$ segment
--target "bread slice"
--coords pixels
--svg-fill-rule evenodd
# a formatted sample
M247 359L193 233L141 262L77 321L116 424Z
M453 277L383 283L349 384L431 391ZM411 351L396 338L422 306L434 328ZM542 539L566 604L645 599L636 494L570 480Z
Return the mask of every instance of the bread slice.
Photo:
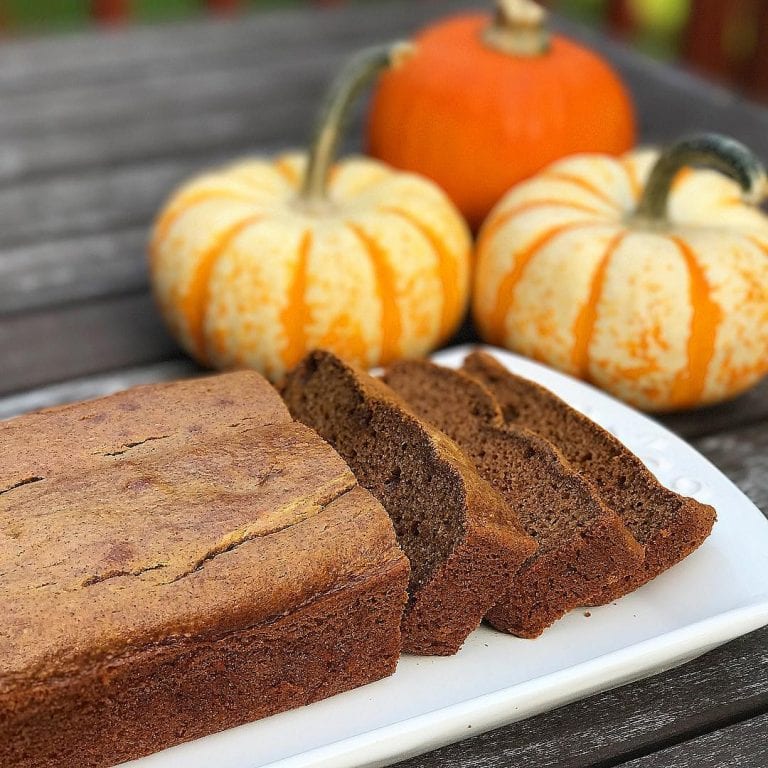
M675 493L662 486L640 460L612 435L540 385L511 373L488 353L475 352L465 359L464 370L487 386L493 393L500 405L507 424L527 427L554 443L566 457L598 490L605 504L621 517L645 551L643 568L594 595L593 604L610 602L637 588L684 558L698 547L710 533L717 515L712 507Z
M21 768L104 768L169 746L317 700L392 674L400 652L400 628L409 570L385 510L358 482L345 462L314 431L292 420L275 390L260 376L248 373L153 387L14 420L0 428L0 474L7 486L0 494L0 616L0 765ZM26 483L30 472L44 469L46 477Z
M501 497L480 477L454 442L417 418L383 383L325 351L316 351L308 355L289 375L282 393L293 416L316 430L347 460L361 484L378 498L392 519L399 543L411 563L409 599L402 625L404 649L413 653L443 655L456 652L536 546L520 529Z
M384 380L421 416L452 437L476 465L481 475L497 489L516 513L526 531L539 543L538 551L512 581L506 597L488 612L487 619L493 626L522 637L533 638L569 610L584 604L596 593L640 569L643 551L619 518L603 504L592 486L573 470L554 446L528 430L506 426L492 394L480 383L459 371L443 368L424 360L398 362L386 370Z

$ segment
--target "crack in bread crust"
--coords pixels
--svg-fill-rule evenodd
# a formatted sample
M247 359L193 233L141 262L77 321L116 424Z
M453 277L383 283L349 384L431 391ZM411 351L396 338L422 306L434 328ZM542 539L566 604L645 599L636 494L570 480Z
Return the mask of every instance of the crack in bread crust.
M340 488L335 480L318 491L318 498L298 500L280 511L280 516L293 512L293 517L286 522L268 527L253 525L229 533L216 543L189 568L178 574L168 581L160 582L162 585L174 583L199 571L209 562L219 556L231 552L247 542L281 532L292 526L302 522L312 516L321 514L326 508L346 494L357 485L352 475L339 478Z
M12 491L27 485L44 481L46 478L38 476L32 476L18 481L0 490L0 495L6 494Z
M140 440L123 444L118 448L112 451L105 452L102 454L97 454L95 455L114 456L122 455L134 448L143 445L149 442L163 440L169 438L171 435L161 435L157 436L150 436Z

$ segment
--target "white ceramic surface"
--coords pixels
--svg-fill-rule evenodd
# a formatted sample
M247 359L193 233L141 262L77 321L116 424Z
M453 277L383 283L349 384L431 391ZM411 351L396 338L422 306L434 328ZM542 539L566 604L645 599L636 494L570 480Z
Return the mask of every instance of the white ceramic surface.
M718 645L768 623L768 520L736 487L690 446L651 420L593 388L543 366L501 350L491 350L509 368L548 387L623 440L667 486L717 507L718 521L710 538L692 556L638 591L612 605L571 613L534 641L513 638L484 627L474 632L458 655L448 658L403 657L394 676L318 703L202 739L125 765L134 768L262 768L335 768L382 765L453 742L683 663ZM444 365L459 366L469 347L441 351L434 359Z

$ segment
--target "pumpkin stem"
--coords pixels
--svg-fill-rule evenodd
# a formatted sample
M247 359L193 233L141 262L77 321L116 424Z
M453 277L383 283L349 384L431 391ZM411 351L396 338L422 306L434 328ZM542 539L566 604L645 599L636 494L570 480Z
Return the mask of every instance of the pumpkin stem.
M684 138L662 151L649 175L635 214L638 218L654 221L667 219L668 197L674 180L680 170L691 165L708 167L718 171L738 182L743 191L745 201L758 204L766 192L766 173L764 167L752 151L739 142L723 135L703 133Z
M496 10L493 22L484 32L484 41L490 46L504 53L517 56L537 56L546 52L549 48L550 37L547 25L548 14L544 8L531 0L496 0Z
M400 64L413 53L414 47L410 42L399 41L392 43L366 48L353 55L330 85L320 110L313 137L310 144L308 161L300 195L307 204L320 203L325 200L329 174L336 157L341 136L353 103L362 90L382 71Z

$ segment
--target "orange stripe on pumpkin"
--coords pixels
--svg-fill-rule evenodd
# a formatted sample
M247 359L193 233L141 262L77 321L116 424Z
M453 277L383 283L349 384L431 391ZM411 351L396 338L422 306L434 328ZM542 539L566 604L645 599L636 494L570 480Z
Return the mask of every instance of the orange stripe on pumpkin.
M619 162L626 174L629 184L632 196L635 201L638 201L643 191L643 187L638 176L634 163L628 158L622 158Z
M673 191L677 190L694 172L693 168L689 167L684 167L679 170L672 181L670 189Z
M290 162L287 157L280 157L274 160L273 166L275 169L285 180L292 187L298 186L299 180L299 174Z
M565 172L555 171L545 173L545 177L549 179L554 179L573 184L579 187L613 208L617 209L621 207L619 203L596 185L579 175Z
M311 231L306 231L300 241L298 248L298 256L293 278L288 290L287 303L280 313L280 321L286 341L281 354L282 361L286 369L292 368L303 356L307 350L307 329L311 321L311 315L306 301L307 285L307 269L309 253L312 246L312 235Z
M386 364L397 358L399 351L399 344L402 332L402 322L396 296L396 283L394 271L390 265L386 253L380 245L358 225L347 221L347 226L361 243L368 254L374 271L381 310L381 353L380 360L381 364Z
M751 235L746 235L745 238L754 245L760 250L768 257L768 244L764 243L756 237Z
M224 188L206 188L184 195L164 210L155 224L150 247L150 258L154 257L156 249L161 241L165 239L170 229L178 219L192 208L201 203L217 199L237 200L246 203L254 203L249 195Z
M219 235L211 247L202 254L194 271L188 287L179 304L179 309L186 322L187 328L194 348L199 359L207 363L207 349L204 324L206 314L210 300L210 281L214 268L233 240L245 230L262 219L263 215L255 215L239 220Z
M514 301L514 292L517 285L523 276L525 269L534 257L547 245L561 234L581 228L594 226L594 222L572 222L551 228L545 231L526 248L516 254L513 266L500 282L495 302L492 308L487 312L478 312L476 318L486 340L494 344L503 345L506 334L505 328L507 316L512 308Z
M394 206L383 206L379 210L396 215L404 219L428 241L436 256L438 273L442 288L443 300L441 306L441 315L439 333L440 340L445 340L452 332L456 317L461 308L461 300L458 283L459 279L459 272L457 260L441 240L430 228L409 212Z
M590 348L594 333L598 307L603 293L606 273L612 257L626 235L626 232L619 232L609 242L593 274L587 299L576 317L573 328L574 341L571 358L575 375L585 379L589 379Z
M546 198L528 201L501 212L497 215L490 218L481 230L476 249L478 253L486 246L488 240L496 234L498 230L519 215L540 207L557 207L581 211L598 215L601 211L587 204Z
M684 259L689 275L689 290L691 309L691 321L687 347L687 366L677 374L672 386L671 399L673 404L677 406L691 405L700 401L703 392L710 363L714 355L718 327L722 319L722 309L711 297L711 289L703 270L690 246L677 236L669 239L676 245Z

